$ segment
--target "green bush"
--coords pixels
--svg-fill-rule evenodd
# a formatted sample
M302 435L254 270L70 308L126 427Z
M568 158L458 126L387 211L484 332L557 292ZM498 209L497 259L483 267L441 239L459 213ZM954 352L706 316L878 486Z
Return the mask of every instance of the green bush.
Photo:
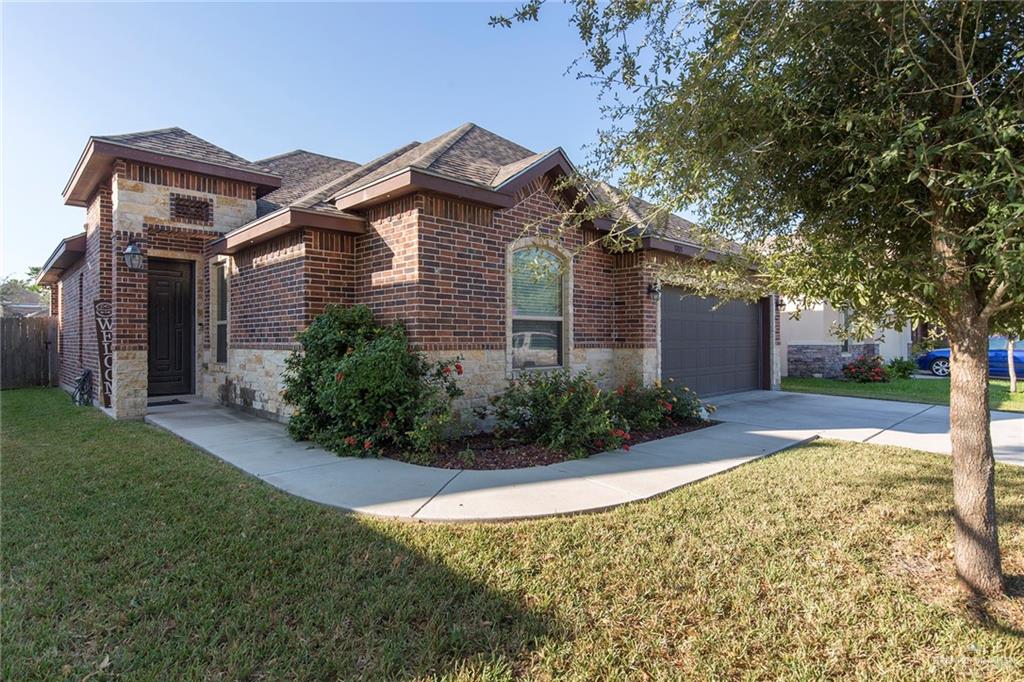
M703 404L689 389L659 385L646 387L631 383L612 392L602 391L587 371L574 375L562 370L550 372L529 372L510 382L507 391L490 399L490 409L477 411L479 417L493 416L495 420L494 431L497 437L510 443L533 443L580 457L597 450L629 449L630 431L649 431L695 420L703 420L712 408Z
M861 355L854 361L843 365L842 370L843 376L848 379L860 383L887 382L889 379L886 368L883 366L881 357Z
M892 379L907 379L913 376L917 370L917 366L915 362L909 359L901 358L894 358L886 364L886 369L888 376Z
M510 443L531 443L567 453L575 457L582 457L597 449L614 449L625 445L629 438L625 423L612 414L610 395L598 387L587 371L573 376L566 370L546 372L530 372L510 381L507 391L490 399L490 409L477 411L482 419L492 414L495 419L494 432L497 437Z
M381 448L394 447L418 453L430 452L439 445L452 423L451 401L462 393L454 379L463 369L457 361L429 363L422 354L410 350L404 328L398 323L385 326L377 324L365 305L350 308L330 307L297 337L303 349L292 354L286 362L284 399L296 408L287 425L292 437L316 442L339 454L358 455L373 454Z
M714 410L710 406L706 406L686 387L675 388L670 379L668 384L659 383L652 386L644 386L631 382L616 389L612 398L610 408L615 415L628 426L629 431L648 431L671 426L679 423L702 420L707 412Z

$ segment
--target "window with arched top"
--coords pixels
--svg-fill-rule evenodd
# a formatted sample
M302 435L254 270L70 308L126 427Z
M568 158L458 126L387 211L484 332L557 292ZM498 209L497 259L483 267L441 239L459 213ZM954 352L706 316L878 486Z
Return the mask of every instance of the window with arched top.
M513 370L562 366L566 343L566 269L562 258L549 249L531 245L514 250L511 255L510 282L510 339L511 365Z

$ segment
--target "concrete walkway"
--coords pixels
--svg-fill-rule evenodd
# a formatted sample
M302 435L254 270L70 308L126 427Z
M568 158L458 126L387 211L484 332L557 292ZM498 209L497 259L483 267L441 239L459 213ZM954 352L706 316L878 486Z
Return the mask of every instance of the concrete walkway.
M282 425L188 396L186 404L151 407L145 421L165 429L205 451L282 490L323 504L367 514L418 520L489 521L537 517L603 509L656 495L814 438L812 433L729 423L634 446L629 453L618 451L541 467L504 470L455 470L424 467L388 459L340 457L310 444L291 441Z
M719 399L715 418L730 422L764 428L768 425L798 435L818 435L827 438L901 446L934 453L949 454L951 450L949 435L949 408L945 406L871 399L798 393L753 391ZM1010 464L1024 465L1024 413L993 411L991 415L991 432L996 460Z
M817 437L896 445L940 453L949 453L948 408L912 403L780 392L753 391L719 399L716 417L724 423L694 432L634 446L629 453L618 451L541 467L495 471L435 469L386 459L339 457L313 445L291 441L282 425L191 397L186 404L151 407L145 421L169 431L205 451L289 493L338 508L374 515L419 520L486 521L527 518L597 510L651 497ZM1024 413L992 412L992 434L997 460L1024 466Z

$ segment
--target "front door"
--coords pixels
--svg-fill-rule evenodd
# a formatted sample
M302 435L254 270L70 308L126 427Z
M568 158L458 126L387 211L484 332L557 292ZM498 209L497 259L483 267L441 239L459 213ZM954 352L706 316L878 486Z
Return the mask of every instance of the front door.
M194 308L193 267L192 262L155 259L149 259L148 316L148 379L149 395L154 396L192 393L194 330L193 326Z

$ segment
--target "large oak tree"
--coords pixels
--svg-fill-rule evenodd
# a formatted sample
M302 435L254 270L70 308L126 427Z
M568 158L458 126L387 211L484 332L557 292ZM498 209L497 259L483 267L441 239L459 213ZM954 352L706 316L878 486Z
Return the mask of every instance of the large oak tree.
M571 19L586 47L579 74L599 83L609 121L594 152L591 171L616 178L624 191L648 197L660 210L697 209L710 236L733 238L745 245L742 257L714 264L716 278L735 284L756 267L760 284L786 296L854 307L861 324L891 326L909 318L939 324L947 332L952 352L950 418L951 424L956 570L974 593L995 594L1004 589L997 528L987 375L987 342L990 331L1017 326L1024 314L1024 11L1018 2L611 2L575 1ZM496 25L538 19L543 0L530 0L510 18L494 17ZM744 267L741 276L724 272L729 267Z

